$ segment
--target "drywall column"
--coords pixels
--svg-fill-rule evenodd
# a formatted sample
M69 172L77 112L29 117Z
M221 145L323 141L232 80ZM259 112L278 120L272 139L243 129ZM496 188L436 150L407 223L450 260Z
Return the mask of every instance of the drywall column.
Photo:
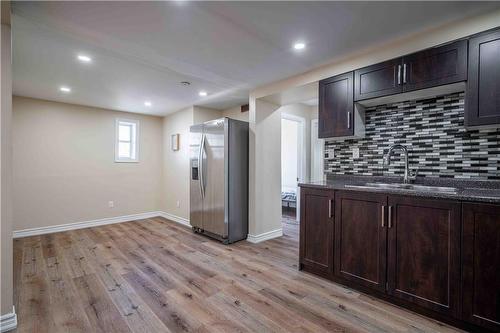
M1 139L0 152L0 198L1 254L1 316L9 314L13 311L13 251L12 228L12 144L11 135L12 101L11 64L11 30L10 25L4 24L2 14L1 35L1 67L0 71L1 83L0 135ZM2 329L6 326L6 322L2 321Z
M248 241L253 242L259 242L268 239L282 236L281 217L281 114L278 110L279 106L262 100L250 98L249 123L250 127L249 158L249 232Z

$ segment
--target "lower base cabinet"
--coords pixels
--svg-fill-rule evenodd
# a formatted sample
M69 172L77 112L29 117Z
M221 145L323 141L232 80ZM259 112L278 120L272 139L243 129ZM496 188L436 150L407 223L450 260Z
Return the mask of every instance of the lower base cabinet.
M500 205L474 204L463 204L463 211L463 309L464 319L468 321L496 332L500 332Z
M373 193L337 192L335 203L335 222L334 269L335 275L357 284L384 292L386 288L386 251L387 229L384 223L385 216L384 209L387 199L385 195Z
M308 189L301 191L301 207L300 211L301 217L301 221L308 221L308 223L300 223L300 246L299 255L300 265L312 272L329 278L333 273L333 191Z
M427 200L408 197L388 196L388 210L390 225L388 232L388 262L387 279L388 285L387 292L394 297L413 303L421 307L458 318L460 314L460 252L461 206L460 202L455 202L436 200Z
M465 203L457 201L419 198L366 192L323 190L302 187L301 193L300 267L304 270L375 295L422 313L453 324L478 331L500 332L500 205Z

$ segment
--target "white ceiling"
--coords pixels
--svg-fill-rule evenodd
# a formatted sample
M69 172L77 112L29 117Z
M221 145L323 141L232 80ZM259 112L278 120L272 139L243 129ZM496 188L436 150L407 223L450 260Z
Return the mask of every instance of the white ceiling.
M249 89L312 69L336 57L345 56L362 48L368 47L452 21L500 7L500 2L214 2L174 1L170 2L13 2L13 94L118 110L163 115L194 105L223 109L247 103ZM80 51L94 58L91 64L80 64L75 57ZM307 43L307 48L301 52L294 51L291 46L297 39ZM57 89L62 85L71 86L71 94L63 94ZM203 89L210 94L206 97L199 97L197 92ZM149 99L154 105L148 109L143 103ZM191 81L190 87L181 86L180 81Z

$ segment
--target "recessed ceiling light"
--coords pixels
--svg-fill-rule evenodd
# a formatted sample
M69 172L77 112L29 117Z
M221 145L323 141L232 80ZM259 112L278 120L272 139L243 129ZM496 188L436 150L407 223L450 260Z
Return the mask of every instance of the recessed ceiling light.
M89 63L92 61L92 58L86 55L80 54L76 57L82 62Z
M295 50L301 50L305 49L305 45L306 46L304 42L296 42L293 46Z
M70 88L66 86L62 86L58 89L61 91L67 93L71 92L71 88Z
M152 105L153 104L149 101L145 101L144 104L146 107L151 107Z
M199 94L199 96L203 96L201 97L207 96L207 92L205 91L200 91Z

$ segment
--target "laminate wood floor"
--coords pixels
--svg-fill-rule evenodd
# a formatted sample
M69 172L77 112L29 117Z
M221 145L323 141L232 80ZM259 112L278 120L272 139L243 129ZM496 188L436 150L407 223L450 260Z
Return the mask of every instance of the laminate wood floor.
M244 241L228 246L192 233L190 229L161 218L144 220L19 239L14 240L15 303L19 324L16 332L273 332L459 332L453 328L298 270L298 225L284 223L284 237L257 244Z

